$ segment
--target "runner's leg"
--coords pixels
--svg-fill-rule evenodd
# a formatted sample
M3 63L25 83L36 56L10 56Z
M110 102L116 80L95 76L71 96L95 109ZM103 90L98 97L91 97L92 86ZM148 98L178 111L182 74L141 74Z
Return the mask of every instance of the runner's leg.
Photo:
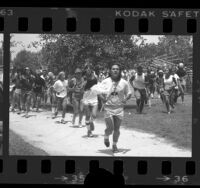
M113 141L113 152L118 152L117 145L118 140L120 135L120 131L119 131L122 120L123 119L118 118L120 117L114 116L113 115L114 126Z
M91 131L93 131L95 129L94 124L94 120L95 120L97 115L98 105L96 104L97 105L91 106L91 110L90 114L91 112L90 117L90 123Z
M72 122L73 126L75 123L75 121L78 114L78 109L79 105L77 99L75 98L73 98L73 108L74 110Z
M113 133L114 127L113 117L111 116L109 117L105 117L106 129L105 130L104 143L108 148L110 144L109 140L109 136Z
M83 111L84 107L82 100L77 101L79 102L79 126L82 127Z

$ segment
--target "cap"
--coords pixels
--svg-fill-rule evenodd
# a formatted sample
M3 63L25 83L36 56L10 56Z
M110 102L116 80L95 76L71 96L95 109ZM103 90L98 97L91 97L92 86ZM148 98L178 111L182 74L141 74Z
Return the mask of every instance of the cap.
M159 70L158 73L163 73L163 70Z

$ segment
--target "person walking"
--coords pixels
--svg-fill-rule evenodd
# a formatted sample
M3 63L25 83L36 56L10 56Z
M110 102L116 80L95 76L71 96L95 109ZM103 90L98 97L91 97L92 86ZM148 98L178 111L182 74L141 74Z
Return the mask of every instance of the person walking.
M110 76L103 81L102 80L101 86L105 91L100 94L100 96L104 103L105 115L105 122L106 126L104 140L104 144L108 147L110 146L109 137L109 136L113 134L113 142L112 149L114 153L119 152L118 147L117 149L117 144L120 134L120 127L123 119L124 113L124 106L126 103L131 97L131 90L130 86L127 81L121 78L121 68L119 64L115 63L111 66L110 71Z

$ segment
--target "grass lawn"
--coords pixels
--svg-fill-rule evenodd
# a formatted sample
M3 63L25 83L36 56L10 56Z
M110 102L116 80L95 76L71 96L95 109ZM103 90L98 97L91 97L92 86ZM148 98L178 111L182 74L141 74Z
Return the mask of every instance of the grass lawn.
M171 142L176 146L182 148L180 147L191 149L192 145L192 95L185 95L185 101L182 105L181 99L179 98L175 108L174 112L169 115L166 112L166 107L162 104L161 100L156 98L152 100L152 107L145 106L144 110L144 114L136 114L135 103L135 99L133 98L131 99L125 109L125 117L122 126L129 129L133 129L146 132L153 133Z

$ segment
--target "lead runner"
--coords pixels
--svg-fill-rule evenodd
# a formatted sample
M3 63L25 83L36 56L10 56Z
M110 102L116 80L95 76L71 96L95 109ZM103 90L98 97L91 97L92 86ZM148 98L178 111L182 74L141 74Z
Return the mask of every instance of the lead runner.
M101 83L101 87L103 87L108 92L100 94L100 97L104 103L105 115L105 119L106 127L105 131L104 144L108 147L110 146L109 137L113 132L113 143L112 150L113 148L113 153L115 153L119 152L118 147L117 149L117 144L120 134L120 133L119 129L123 119L124 113L124 104L125 106L127 99L128 101L131 97L131 90L130 86L127 81L121 78L121 66L116 63L114 63L111 67L110 72L110 76Z

